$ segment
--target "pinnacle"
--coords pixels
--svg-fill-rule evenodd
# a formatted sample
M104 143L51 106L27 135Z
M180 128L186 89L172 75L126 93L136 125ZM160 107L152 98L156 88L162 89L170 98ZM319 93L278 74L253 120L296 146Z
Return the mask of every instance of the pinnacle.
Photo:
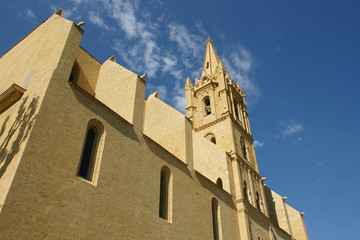
M192 83L190 77L188 76L186 80L186 84L184 85L188 86L192 86Z

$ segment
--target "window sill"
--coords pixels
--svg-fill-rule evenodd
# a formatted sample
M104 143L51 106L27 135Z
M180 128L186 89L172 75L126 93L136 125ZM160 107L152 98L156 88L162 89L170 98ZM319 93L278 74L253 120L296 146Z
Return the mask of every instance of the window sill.
M14 84L11 86L0 95L0 114L2 113L9 108L19 100L23 95L26 90L27 89L25 89L21 87L16 84Z

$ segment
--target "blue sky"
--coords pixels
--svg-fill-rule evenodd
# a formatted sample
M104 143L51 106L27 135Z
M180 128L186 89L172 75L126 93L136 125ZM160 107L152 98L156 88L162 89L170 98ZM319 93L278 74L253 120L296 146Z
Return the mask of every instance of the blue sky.
M29 32L58 9L63 8L65 17L76 22L85 21L84 34L81 45L102 63L114 54L118 63L141 75L147 73L147 94L158 89L161 99L184 113L185 104L183 89L187 75L193 80L200 77L207 36L211 37L217 53L234 80L239 82L246 95L252 132L256 142L256 151L261 174L267 178L266 184L280 194L288 197L287 202L300 211L305 211L305 219L310 239L325 239L329 240L352 239L357 236L358 218L360 208L357 201L360 197L357 177L360 151L360 102L358 98L360 69L360 2L348 0L339 1L251 0L218 1L214 0L182 1L149 0L145 1L111 0L70 0L66 1L40 0L0 0L0 56Z

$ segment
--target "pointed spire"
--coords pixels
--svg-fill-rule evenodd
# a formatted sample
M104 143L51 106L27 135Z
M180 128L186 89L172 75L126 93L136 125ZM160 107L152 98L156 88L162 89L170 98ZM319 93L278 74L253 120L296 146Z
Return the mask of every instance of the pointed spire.
M201 76L201 80L202 80L204 76L212 75L215 71L216 67L218 67L220 63L220 61L218 57L214 47L213 48L212 40L208 36L206 43L206 47L204 60L202 73Z
M196 77L195 79L195 84L196 86L199 82L199 81Z
M188 76L186 80L186 82L185 86L191 86L189 87L193 86L193 85L189 76Z

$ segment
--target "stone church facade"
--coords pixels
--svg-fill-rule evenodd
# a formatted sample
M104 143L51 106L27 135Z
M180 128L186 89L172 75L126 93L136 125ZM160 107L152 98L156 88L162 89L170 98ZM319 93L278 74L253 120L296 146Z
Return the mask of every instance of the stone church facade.
M156 239L273 240L308 239L303 214L286 204L285 199L267 187L259 171L245 101L245 96L239 84L235 84L216 53L211 40L207 39L202 77L194 83L188 78L185 85L186 107L186 116L161 101L156 91L145 100L145 74L141 76L119 65L113 56L102 64L79 45L84 31L80 25L63 18L61 10L37 27L0 58L0 123L0 235L2 239Z

